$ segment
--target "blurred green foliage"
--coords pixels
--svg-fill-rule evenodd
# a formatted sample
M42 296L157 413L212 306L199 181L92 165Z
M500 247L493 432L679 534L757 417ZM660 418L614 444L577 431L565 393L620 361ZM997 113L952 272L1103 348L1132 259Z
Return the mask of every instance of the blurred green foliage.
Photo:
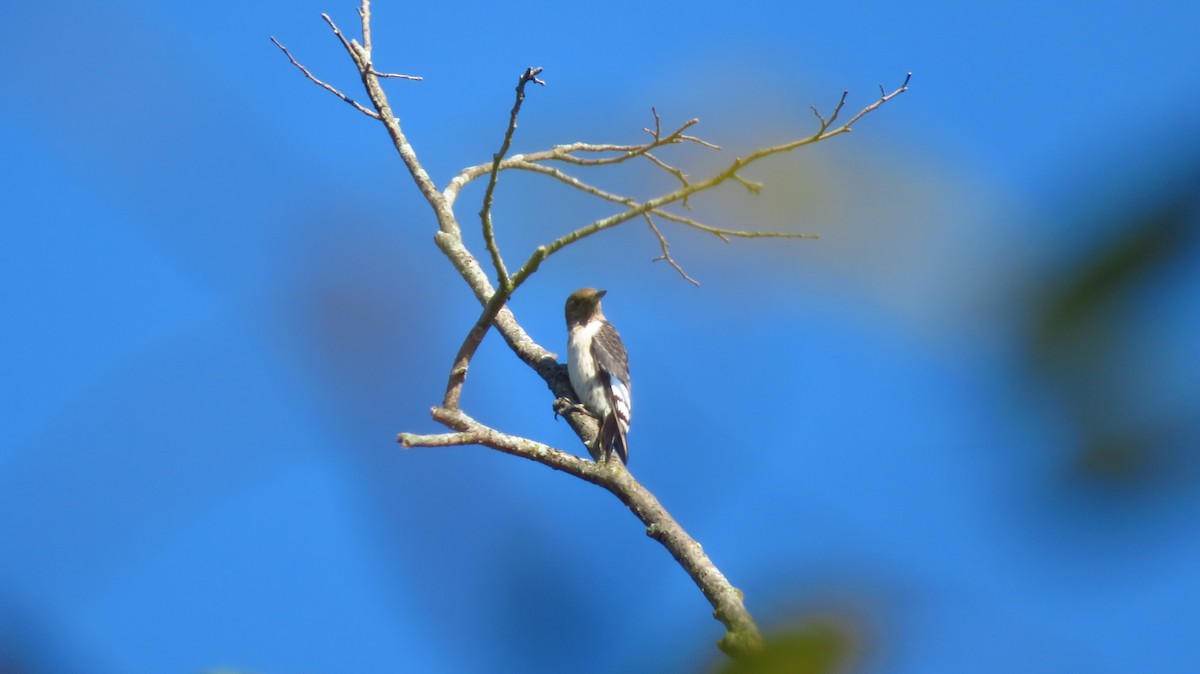
M1120 194L1098 200L1108 220L1091 223L1097 231L1106 233L1093 251L1035 290L1028 340L1030 363L1034 378L1048 386L1077 435L1078 443L1068 468L1074 477L1088 484L1145 485L1169 476L1178 469L1178 452L1189 445L1189 428L1200 415L1200 400L1181 400L1187 394L1163 388L1172 378L1171 371L1187 364L1178 362L1178 354L1157 353L1155 347L1162 332L1175 329L1169 313L1195 312L1195 304L1179 307L1179 298L1169 299L1159 315L1146 316L1145 307L1154 307L1163 296L1182 295L1184 304L1195 302L1194 292L1178 292L1172 270L1194 255L1200 232L1200 170L1178 171L1159 162L1157 171L1176 180L1165 189L1136 191L1122 204Z
M767 637L764 650L757 655L721 663L715 670L718 674L829 674L848 671L859 650L859 637L847 622L819 617L804 619Z

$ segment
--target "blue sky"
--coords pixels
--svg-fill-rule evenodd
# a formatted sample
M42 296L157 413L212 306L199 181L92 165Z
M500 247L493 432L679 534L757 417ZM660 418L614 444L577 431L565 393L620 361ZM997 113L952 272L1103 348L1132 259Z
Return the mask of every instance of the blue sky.
M699 116L698 134L724 147L720 155L683 149L673 157L697 175L742 152L812 132L811 104L827 112L846 88L855 110L913 71L912 89L841 137L750 170L767 188L757 199L731 188L696 202L696 216L715 224L814 232L820 241L722 243L683 229L664 230L698 290L658 262L655 238L634 222L555 256L512 301L519 320L545 347L564 353L561 302L577 286L607 287L606 311L630 344L635 399L630 468L712 555L768 629L819 617L846 626L860 644L856 672L1188 671L1200 658L1191 628L1200 620L1200 470L1193 440L1200 316L1193 299L1200 253L1194 236L1117 304L1102 333L1114 357L1101 368L1031 365L1025 355L1031 299L1128 229L1128 217L1196 179L1200 9L1187 3L759 4L375 3L376 64L426 79L387 84L410 139L437 183L496 151L520 71L542 65L548 86L529 91L513 151L573 141L638 142L655 106L668 126ZM477 448L400 451L396 432L436 430L426 411L439 400L447 366L478 309L432 242L433 223L380 127L306 81L267 40L273 34L318 75L358 98L352 66L318 15L328 11L348 33L357 23L353 3L67 3L13 5L0 29L0 147L5 148L0 191L0 293L6 348L0 351L0 662L44 672L191 672L223 667L256 672L693 671L715 661L719 628L698 590L611 496L541 467ZM564 423L553 421L546 387L489 336L472 371L462 404L481 421L580 452ZM1068 393L1076 382L1101 382L1084 404L1112 410L1113 433L1179 418L1185 431L1144 480L1095 481L1072 470L1083 437ZM500 243L512 258L610 210L528 176L503 176L495 207ZM594 173L597 183L645 197L670 181L639 171ZM460 219L469 224L483 193L476 187L459 200Z

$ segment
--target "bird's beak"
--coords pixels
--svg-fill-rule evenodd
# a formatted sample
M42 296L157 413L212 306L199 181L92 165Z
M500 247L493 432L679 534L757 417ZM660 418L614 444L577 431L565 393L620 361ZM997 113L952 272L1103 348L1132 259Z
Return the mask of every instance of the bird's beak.
M598 290L595 295L595 298L598 300L602 298L606 293L608 291L604 290Z

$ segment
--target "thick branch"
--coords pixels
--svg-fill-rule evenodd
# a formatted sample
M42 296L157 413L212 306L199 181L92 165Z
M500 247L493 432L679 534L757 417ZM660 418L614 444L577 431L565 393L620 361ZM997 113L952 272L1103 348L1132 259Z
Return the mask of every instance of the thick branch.
M398 442L405 448L422 447L443 447L473 445L478 445L477 434L457 432L431 435L424 435L408 433L400 433L397 437Z
M639 483L619 462L595 463L538 442L504 433L479 423L460 410L432 408L433 418L459 433L440 436L421 436L402 434L398 439L406 446L447 446L469 437L474 443L537 462L600 486L614 494L646 526L646 534L664 546L693 580L714 608L714 615L728 631L719 644L728 654L735 655L761 650L762 638L742 599L742 593L728 581L703 550L670 515L652 493Z

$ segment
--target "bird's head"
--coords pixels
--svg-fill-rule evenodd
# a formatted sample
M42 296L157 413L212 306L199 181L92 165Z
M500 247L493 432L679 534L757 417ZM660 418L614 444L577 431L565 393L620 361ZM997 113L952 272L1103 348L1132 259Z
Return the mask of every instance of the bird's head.
M594 318L603 317L600 301L607 291L590 288L584 288L575 291L568 297L565 307L565 315L568 326L585 323Z

